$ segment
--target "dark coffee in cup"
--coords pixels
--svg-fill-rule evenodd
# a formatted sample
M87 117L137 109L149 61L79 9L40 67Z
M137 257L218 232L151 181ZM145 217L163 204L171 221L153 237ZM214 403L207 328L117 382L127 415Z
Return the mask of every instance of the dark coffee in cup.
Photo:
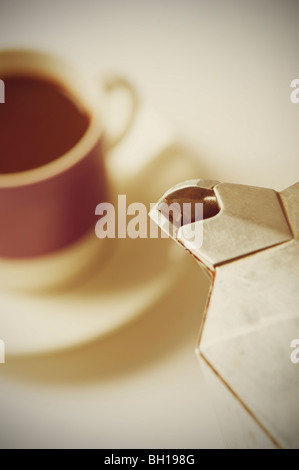
M61 285L72 280L98 260L99 252L106 249L106 243L100 243L94 232L96 219L95 208L100 202L109 201L111 189L106 169L106 157L108 149L120 142L130 128L137 109L134 89L124 78L112 76L106 81L95 80L79 67L74 67L63 58L41 51L19 49L0 51L0 78L5 84L5 100L0 106L0 284L13 288L46 288ZM121 90L130 97L130 113L122 113L125 117L122 128L114 132L113 126L106 126L104 112L106 100L117 90Z
M39 76L13 75L4 78L5 88L5 104L0 106L0 174L5 174L25 171L43 166L57 159L66 153L80 141L89 126L90 118L87 112L71 93L59 83Z

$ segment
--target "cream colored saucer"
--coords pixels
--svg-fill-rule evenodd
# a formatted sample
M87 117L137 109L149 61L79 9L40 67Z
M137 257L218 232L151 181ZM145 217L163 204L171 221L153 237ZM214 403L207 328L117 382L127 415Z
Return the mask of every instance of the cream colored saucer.
M1 292L0 309L1 335L6 347L6 354L28 354L43 353L73 346L105 334L129 321L146 310L171 288L171 286L182 272L174 268L174 261L168 263L168 266L155 276L140 282L135 280L131 285L126 286L127 270L131 268L122 264L121 269L117 274L118 279L114 286L114 271L120 267L117 259L114 255L103 269L96 271L83 282L67 289L46 294L28 294ZM142 255L139 259L143 266ZM177 260L181 267L182 260ZM123 276L125 282L121 282Z
M47 353L75 346L106 334L131 320L146 311L164 295L171 292L172 285L187 273L183 270L188 268L185 253L167 239L127 239L105 240L105 258L100 247L102 240L98 240L99 246L99 256L95 253L93 265L80 277L67 286L61 287L46 291L14 290L0 290L0 338L5 342L6 356L13 355ZM127 194L128 203L137 201L146 203L155 202L164 191L179 180L194 176L194 166L175 144L174 136L167 124L151 111L141 110L135 126L126 139L108 158L107 163L114 194Z

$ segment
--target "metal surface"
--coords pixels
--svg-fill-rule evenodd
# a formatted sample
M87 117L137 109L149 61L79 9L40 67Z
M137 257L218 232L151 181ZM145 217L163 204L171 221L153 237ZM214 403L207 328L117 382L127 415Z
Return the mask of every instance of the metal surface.
M276 447L299 448L299 364L293 364L290 359L292 338L299 338L299 182L280 193L267 189L211 182L210 186L204 181L204 187L212 187L222 210L214 217L193 223L203 225L203 243L201 247L193 247L188 240L184 240L181 228L176 233L176 239L201 263L206 264L212 280L210 293L198 343L197 352L201 358L227 387L236 400L258 425ZM262 442L253 441L248 446L262 446ZM202 185L200 180L191 184ZM157 211L158 204L152 212ZM184 182L181 187L186 187Z

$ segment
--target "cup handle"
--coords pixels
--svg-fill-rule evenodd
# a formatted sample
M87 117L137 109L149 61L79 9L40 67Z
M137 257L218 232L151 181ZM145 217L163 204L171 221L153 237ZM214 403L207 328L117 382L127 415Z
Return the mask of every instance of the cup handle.
M108 97L107 114L108 114L107 118L108 124L105 130L104 137L104 144L105 150L110 150L113 148L124 138L134 122L138 107L138 96L135 88L129 80L121 76L116 75L112 75L104 78L104 88L105 92ZM122 95L127 95L128 103L124 108L124 112L120 114L118 110L118 121L117 125L111 123L113 119L109 118L109 113L112 118L112 103L111 101L114 95L121 90Z

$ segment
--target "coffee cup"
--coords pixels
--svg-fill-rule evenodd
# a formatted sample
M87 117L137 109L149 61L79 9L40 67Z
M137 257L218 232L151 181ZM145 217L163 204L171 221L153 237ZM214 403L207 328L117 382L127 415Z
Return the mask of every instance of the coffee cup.
M27 288L48 288L70 281L88 267L104 241L99 241L94 234L95 218L95 208L99 202L109 201L111 195L105 161L108 148L118 143L125 135L133 121L136 108L136 95L133 87L124 78L114 77L101 83L54 54L31 50L6 50L0 52L0 78L4 84L5 100L0 105L0 193L0 287ZM120 88L130 96L130 112L126 114L122 129L112 137L105 125L105 112L110 94Z

